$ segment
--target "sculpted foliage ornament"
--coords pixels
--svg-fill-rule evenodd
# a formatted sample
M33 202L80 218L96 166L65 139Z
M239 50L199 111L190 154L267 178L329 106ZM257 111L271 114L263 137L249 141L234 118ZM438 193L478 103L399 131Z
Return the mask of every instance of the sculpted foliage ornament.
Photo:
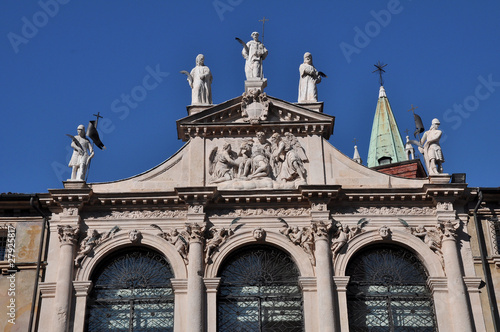
M80 246L76 257L74 261L76 267L80 267L81 261L93 251L96 247L110 239L114 237L114 236L120 229L117 225L112 228L106 233L100 233L95 229L88 229L86 237L80 242Z
M65 226L58 225L58 232L59 240L61 244L75 244L77 240L79 231L79 227L73 227L69 225L63 225Z

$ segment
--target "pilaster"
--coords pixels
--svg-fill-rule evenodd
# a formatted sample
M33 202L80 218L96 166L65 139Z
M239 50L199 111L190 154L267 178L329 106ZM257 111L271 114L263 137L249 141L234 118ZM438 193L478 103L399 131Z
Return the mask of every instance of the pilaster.
M217 332L217 295L218 289L222 278L204 278L204 283L206 288L207 298L207 332Z

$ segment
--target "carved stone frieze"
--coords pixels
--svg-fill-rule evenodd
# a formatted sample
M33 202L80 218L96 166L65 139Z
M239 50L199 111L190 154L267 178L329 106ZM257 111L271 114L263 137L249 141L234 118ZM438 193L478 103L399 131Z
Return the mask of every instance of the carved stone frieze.
M229 142L225 142L213 147L209 155L209 183L220 183L224 188L243 189L259 189L264 188L271 189L294 188L299 185L307 183L307 175L304 165L308 160L305 151L296 137L287 131L283 136L275 132L268 141L264 132L257 132L255 138L245 138Z
M74 261L76 267L80 267L81 261L86 257L97 247L103 243L113 238L115 234L121 230L119 226L115 226L108 231L100 233L95 229L90 229L87 231L87 235L80 243L79 249L76 257Z
M273 216L277 217L300 216L309 216L311 209L307 208L279 208L275 209L269 208L271 209L245 209L223 210L219 210L215 212L209 214L209 217L232 217L255 216Z
M129 219L153 219L176 218L185 218L187 214L185 210L128 210L126 211L104 211L94 212L84 215L84 218L90 220L98 220Z
M336 216L348 214L359 215L357 214L370 215L436 215L436 209L431 207L385 207L357 207L359 208L349 207L339 208L332 210L332 215Z
M79 228L77 227L73 227L69 225L58 225L58 234L61 245L66 244L70 244L72 245L76 243L78 236L79 232Z

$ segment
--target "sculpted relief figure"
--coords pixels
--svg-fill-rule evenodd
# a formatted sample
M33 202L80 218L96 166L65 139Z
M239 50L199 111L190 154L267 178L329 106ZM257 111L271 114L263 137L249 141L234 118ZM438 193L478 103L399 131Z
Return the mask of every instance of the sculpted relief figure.
M243 44L242 56L246 59L245 68L246 80L253 79L261 79L264 77L263 73L262 64L263 60L267 57L268 51L260 41L258 40L259 36L259 32L254 32L251 34L252 40L244 44L241 40L237 39Z
M94 157L94 152L92 146L90 142L87 138L85 134L85 128L83 125L79 125L77 129L78 135L74 136L69 135L72 139L71 147L73 148L73 153L68 166L72 168L71 181L85 181L85 179L90 161Z
M320 83L321 79L322 73L317 71L313 65L312 61L312 57L311 53L307 52L304 55L304 62L300 65L299 70L300 74L299 85L298 103L309 102L317 102L317 89L316 85Z
M228 142L223 145L222 151L218 152L218 148L216 147L213 149L210 155L210 166L209 173L212 177L211 183L217 183L232 180L234 177L234 169L239 167L239 165L236 161L237 155L232 149L231 145Z
M233 151L231 144L227 142L223 144L222 149L216 146L212 150L209 157L209 167L210 183L218 183L232 181L249 181L263 179L267 179L272 186L272 179L279 188L285 183L306 184L306 171L304 164L308 159L303 148L300 143L294 135L290 133L286 133L282 136L277 133L273 134L271 138L271 142L267 139L265 132L257 132L253 139L247 138L240 141L238 152Z
M303 163L308 161L307 157L304 150L294 135L290 133L285 133L284 139L278 133L274 133L271 138L272 144L273 166L276 178L279 181L290 181L299 178L305 182L306 181L305 174L305 169Z
M196 58L196 66L192 69L190 74L186 71L182 71L180 72L187 75L187 79L189 84L192 89L192 105L201 105L212 104L212 100L211 85L213 77L210 71L209 67L204 65L204 54L199 54Z
M435 175L443 173L442 163L444 162L444 158L439 142L442 135L442 131L438 129L440 124L439 120L435 118L432 122L431 128L423 134L420 144L421 143L422 147L419 147L419 151L423 154L428 172L429 175Z
M365 218L361 218L358 222L356 226L351 228L347 225L341 225L340 223L336 225L338 230L333 234L333 240L331 246L332 255L334 260L339 253L342 248L347 244L347 242L362 232L362 228L369 222Z

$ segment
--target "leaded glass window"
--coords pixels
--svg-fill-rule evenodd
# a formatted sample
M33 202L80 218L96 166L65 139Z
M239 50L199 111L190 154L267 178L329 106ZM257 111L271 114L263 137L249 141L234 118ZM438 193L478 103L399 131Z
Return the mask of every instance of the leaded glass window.
M241 249L230 256L222 267L220 272L221 282L219 289L217 318L218 322L218 331L223 332L246 331L250 332L261 331L271 332L276 331L296 332L304 330L302 300L302 293L298 282L299 272L295 264L286 253L271 247L252 247Z
M357 254L349 263L345 274L351 277L347 289L348 309L350 331L375 332L381 331L412 332L431 332L437 330L435 322L434 308L431 294L427 285L427 274L421 262L410 252L402 248L389 246L385 247L370 247Z
M87 331L160 331L164 332L173 331L174 311L174 296L170 280L173 276L170 265L163 256L153 251L140 248L135 248L119 252L106 259L97 267L93 277L94 286L89 299L87 322Z

